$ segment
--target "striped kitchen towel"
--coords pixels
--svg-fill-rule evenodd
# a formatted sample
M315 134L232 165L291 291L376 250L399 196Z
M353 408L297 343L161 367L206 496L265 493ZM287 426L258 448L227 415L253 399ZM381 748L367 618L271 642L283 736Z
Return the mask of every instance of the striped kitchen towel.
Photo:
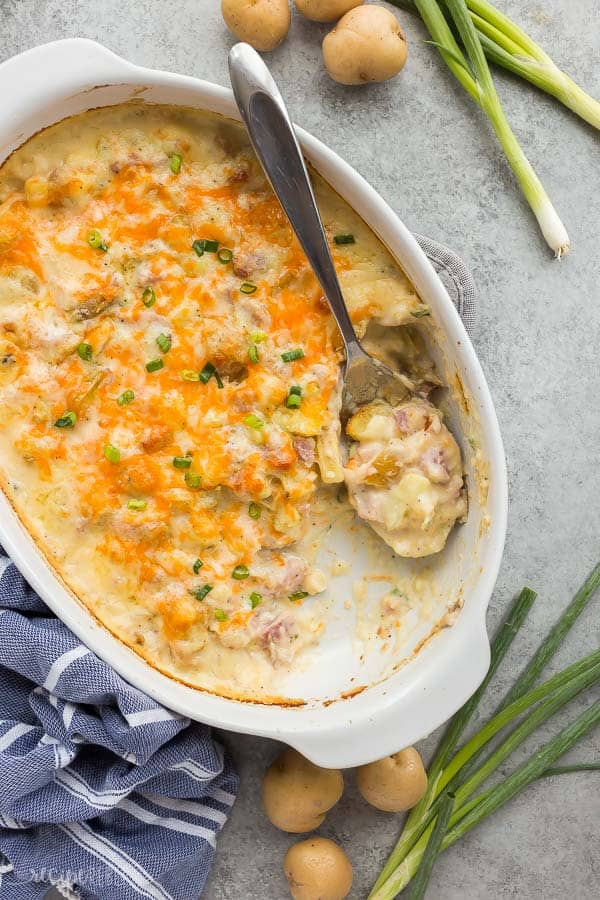
M0 557L0 896L4 900L38 900L52 884L67 898L114 900L192 900L201 894L215 850L216 839L235 799L239 779L222 747L212 739L209 729L163 707L127 683L85 646L53 615L5 557Z

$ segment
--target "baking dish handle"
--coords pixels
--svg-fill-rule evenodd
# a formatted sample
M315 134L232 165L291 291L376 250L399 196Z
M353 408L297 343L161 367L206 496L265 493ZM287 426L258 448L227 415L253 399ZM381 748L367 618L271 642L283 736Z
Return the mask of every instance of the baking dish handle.
M361 715L355 715L352 701L338 701L339 705L334 715L341 712L341 717L332 724L295 732L282 730L276 737L289 744L314 763L325 768L349 768L359 766L392 754L423 739L452 716L468 699L482 682L490 664L490 648L485 622L485 614L475 616L464 630L469 654L457 664L455 652L448 642L442 647L433 643L421 652L431 660L416 660L417 664L424 663L421 673L429 667L434 657L440 678L436 685L419 683L419 676L411 678L412 688L399 697L391 688L380 706L370 711L366 719ZM359 703L370 704L369 691L353 699Z
M96 42L81 38L56 41L38 46L0 63L0 91L3 121L8 127L4 134L2 150L5 155L41 128L69 115L73 115L90 105L84 100L89 91L136 80L136 67Z

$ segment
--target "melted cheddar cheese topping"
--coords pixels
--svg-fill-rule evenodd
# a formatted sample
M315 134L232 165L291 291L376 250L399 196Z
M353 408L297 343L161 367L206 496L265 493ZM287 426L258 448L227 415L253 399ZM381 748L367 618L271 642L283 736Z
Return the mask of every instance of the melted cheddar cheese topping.
M106 626L161 670L196 685L247 696L264 693L271 663L288 664L298 649L316 640L324 624L304 600L324 589L326 579L311 564L310 526L319 485L344 479L339 437L341 343L320 289L238 125L212 115L184 109L133 103L92 111L60 123L35 136L9 158L0 171L0 479L17 512L69 586ZM419 325L424 307L406 277L362 221L318 178L317 195L352 318L362 333L371 319L385 326ZM336 233L353 234L354 243L335 243Z

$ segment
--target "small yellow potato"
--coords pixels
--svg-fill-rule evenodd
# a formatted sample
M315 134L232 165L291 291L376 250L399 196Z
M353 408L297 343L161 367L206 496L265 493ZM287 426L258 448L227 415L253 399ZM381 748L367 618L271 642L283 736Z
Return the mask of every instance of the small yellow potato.
M357 771L357 782L360 793L368 803L380 810L391 812L401 812L411 809L422 799L427 786L427 777L420 754L414 747L410 747L378 761L359 767Z
M351 863L343 850L331 840L317 836L298 842L288 850L284 859L284 871L289 884L290 891L294 900L342 900L348 896L352 886L353 875Z
M342 795L344 784L341 771L321 768L313 764L292 748L287 748L268 768L263 781L263 805L267 816L274 825L284 831L292 833L304 833L316 829L322 822L328 810L334 806Z
M406 37L398 21L390 11L381 6L361 5L346 13L331 32L324 38L322 46L325 65L330 76L339 83L351 85L385 81L398 74L405 64L407 53Z
M222 0L221 9L223 18L227 26L237 38L250 44L259 51L270 51L280 44L286 36L289 30L291 17L289 0Z
M364 0L295 0L295 4L300 13L307 18L313 21L320 22L332 22L337 20L350 10L362 4Z

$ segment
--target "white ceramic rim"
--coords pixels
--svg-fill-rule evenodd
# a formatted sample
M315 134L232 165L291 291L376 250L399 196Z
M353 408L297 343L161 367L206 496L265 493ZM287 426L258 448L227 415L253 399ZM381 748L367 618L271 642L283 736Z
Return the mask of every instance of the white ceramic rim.
M343 160L316 138L298 127L298 136L308 160L377 232L402 265L419 292L433 308L437 321L456 350L458 369L469 389L486 441L485 452L490 471L491 490L488 505L491 524L480 562L482 572L475 586L467 591L465 604L455 624L430 640L414 659L389 678L344 701L293 708L248 703L224 698L185 686L153 669L99 624L54 574L0 492L0 541L27 580L47 604L90 649L109 662L119 674L169 708L197 720L232 731L272 737L288 743L321 766L349 767L373 760L422 739L451 716L477 688L489 666L489 644L485 623L487 606L495 583L503 551L507 517L507 482L504 452L497 419L484 375L463 324L433 267L407 228L374 189ZM170 92L180 94L179 104L209 109L235 119L240 119L230 90L204 81L133 65L95 42L84 39L69 39L36 47L0 65L0 93L3 97L0 125L3 158L38 129L71 114L69 104L90 94L90 106L111 105L110 87L143 86L132 94L142 96L145 87L164 94L166 103ZM101 103L93 94L103 92Z

